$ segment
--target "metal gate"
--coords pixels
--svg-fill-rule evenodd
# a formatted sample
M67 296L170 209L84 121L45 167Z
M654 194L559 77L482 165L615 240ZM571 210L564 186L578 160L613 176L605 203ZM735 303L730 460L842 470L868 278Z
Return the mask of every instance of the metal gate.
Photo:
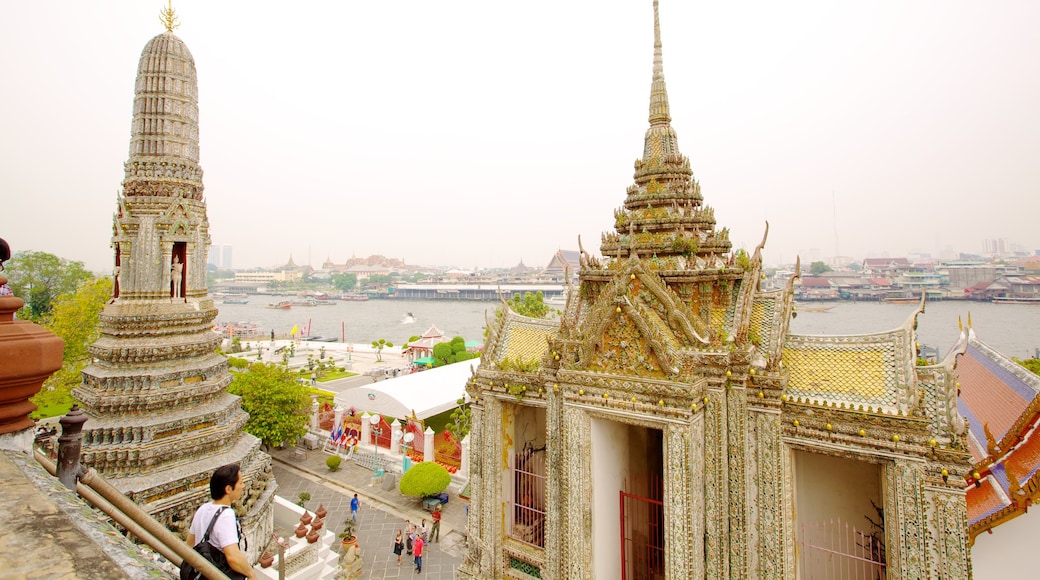
M665 567L663 507L663 485L660 477L655 474L625 478L624 488L620 493L620 516L622 580L652 580L665 578Z
M884 580L886 576L885 549L881 538L871 534L867 534L838 519L798 524L799 566L801 580Z

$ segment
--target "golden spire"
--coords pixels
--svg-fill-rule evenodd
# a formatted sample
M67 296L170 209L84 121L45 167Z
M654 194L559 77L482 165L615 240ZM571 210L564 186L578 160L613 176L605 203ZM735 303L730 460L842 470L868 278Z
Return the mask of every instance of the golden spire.
M172 0L167 0L167 7L160 12L160 19L167 31L172 33L174 29L180 26L179 20L172 6Z
M658 0L653 0L654 20L654 47L653 70L649 119L651 125L667 124L671 121L668 99L663 71L663 62Z

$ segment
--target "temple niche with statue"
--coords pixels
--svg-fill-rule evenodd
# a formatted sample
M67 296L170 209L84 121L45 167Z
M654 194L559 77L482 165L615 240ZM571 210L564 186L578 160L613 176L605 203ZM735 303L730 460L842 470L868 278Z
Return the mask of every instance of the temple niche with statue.
M580 278L558 320L527 319L504 306L490 324L485 356L468 384L473 416L469 547L461 578L702 578L711 579L843 577L837 570L858 569L867 577L967 579L970 573L965 474L972 470L965 420L957 411L958 391L954 355L934 366L917 365L916 324L925 304L909 309L903 326L879 334L827 337L790 335L794 278L784 289L765 291L760 286L765 236L752 253L732 250L727 228L719 229L672 128L663 72L658 6L655 0L653 69L648 130L632 183L596 258L582 250Z
M194 59L183 41L172 33L174 14L167 10L167 31L150 40L141 53L136 81L129 156L113 222L114 296L100 315L100 338L89 348L93 361L83 372L83 383L73 391L89 417L84 429L81 462L93 468L171 530L186 532L196 508L209 499L209 477L219 465L239 463L247 489L241 501L243 528L248 539L269 537L273 527L271 505L277 485L272 475L270 457L261 451L259 440L241 431L248 417L241 408L239 398L225 392L231 381L225 357L215 352L221 338L210 330L217 311L206 287L206 262L210 241L199 158L198 87ZM250 554L253 561L264 542L252 541Z

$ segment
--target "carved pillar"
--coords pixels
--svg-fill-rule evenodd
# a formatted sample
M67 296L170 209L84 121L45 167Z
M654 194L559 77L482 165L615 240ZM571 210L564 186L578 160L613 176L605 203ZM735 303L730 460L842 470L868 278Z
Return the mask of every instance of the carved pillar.
M711 388L706 391L707 401L704 412L705 421L704 450L704 499L706 578L724 580L729 579L728 471L727 442L726 397L722 388Z
M750 420L752 436L748 442L748 456L747 469L749 485L749 510L748 573L750 577L767 578L784 578L789 576L785 558L785 534L789 532L791 526L785 525L785 507L788 503L784 483L785 472L781 439L780 416L778 412L758 410L751 413Z
M699 579L706 578L705 530L705 483L706 479L705 434L706 423L703 405L698 405L702 410L694 415L689 428L690 446L690 458L688 483L690 498L689 516L690 522L690 577Z
M588 571L592 569L590 535L592 517L591 510L591 498L592 490L590 456L591 458L591 419L582 409L566 406L563 411L564 421L564 470L568 475L565 489L561 490L565 500L563 512L566 513L565 533L562 539L563 547L564 570L563 577L570 578L578 578L587 577Z
M547 511L545 546L546 561L541 571L542 579L553 580L557 578L566 578L563 554L566 544L565 520L563 510L558 508L563 505L565 500L562 488L565 473L563 463L565 455L564 433L563 396L547 384L546 391L548 393L546 418L547 424L547 467L546 505L553 507Z
M391 431L389 453L394 456L400 452L400 442L402 426L396 418L390 424Z
M695 535L693 531L695 514L691 510L692 496L690 492L691 468L701 471L692 457L691 430L690 425L668 425L665 430L665 506L664 525L668 532L665 536L667 578L689 578L695 563L703 562L703 540Z
M484 481L482 487L482 496L480 536L485 549L481 559L481 571L499 570L502 561L501 540L503 526L501 506L501 462L503 443L502 422L503 404L498 400L487 396L484 400L482 452L486 458L483 462Z
M469 508L467 522L468 550L463 562L458 571L459 577L465 579L487 577L486 570L481 568L485 558L484 540L481 535L484 521L483 508L484 469L488 463L483 454L484 448L484 409L477 398L470 403L471 421L470 431L464 442L464 461L465 457L466 442L472 442L477 451L473 456L468 470L470 491Z
M930 577L948 580L967 580L970 576L969 567L970 551L968 539L968 521L965 491L961 489L926 487L925 494L928 499L929 520L929 565Z
M885 525L886 555L888 562L889 578L926 578L925 528L926 524L924 504L923 483L924 467L922 462L903 459L897 459L886 468L887 484L885 502Z
M748 538L747 521L748 499L746 462L748 458L746 440L748 428L747 413L747 389L742 385L734 385L727 390L727 405L726 409L727 435L726 445L728 484L728 516L729 532L728 541L729 563L729 578L736 580L748 579Z

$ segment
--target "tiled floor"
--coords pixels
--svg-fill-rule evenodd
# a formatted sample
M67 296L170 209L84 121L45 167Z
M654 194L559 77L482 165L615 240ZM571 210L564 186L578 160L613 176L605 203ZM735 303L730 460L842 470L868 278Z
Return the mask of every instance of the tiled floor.
M362 497L356 532L362 553L363 577L375 579L421 577L432 579L454 579L456 569L462 562L462 536L454 531L442 536L441 542L431 544L424 553L422 574L415 573L410 557L403 555L401 567L397 565L396 557L392 552L394 532L403 527L405 518L410 516L382 505L371 505ZM297 500L299 493L305 491L311 495L311 500L305 506L313 511L323 504L329 513L326 518L331 531L342 532L342 522L350 515L349 506L352 494L349 489L340 484L330 483L275 462L274 471L279 487L278 494L291 500Z

